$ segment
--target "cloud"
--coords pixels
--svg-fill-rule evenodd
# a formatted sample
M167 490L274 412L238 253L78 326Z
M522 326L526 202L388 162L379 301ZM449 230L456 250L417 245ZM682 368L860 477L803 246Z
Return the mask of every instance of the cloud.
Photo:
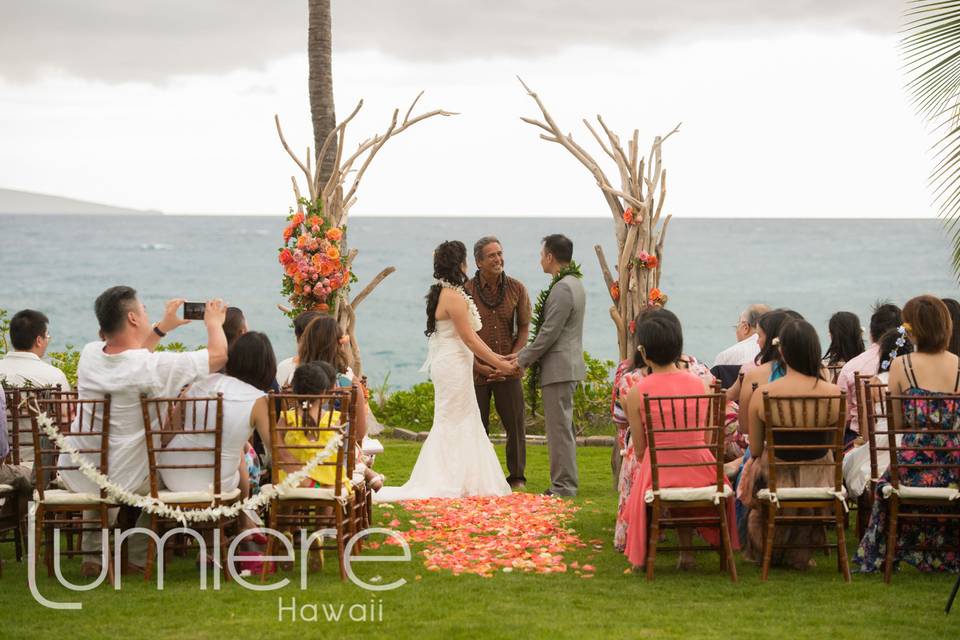
M792 0L784 3L765 0L579 0L332 0L334 51L375 50L399 59L433 61L469 58L549 56L574 46L609 45L634 49L703 37L761 35L780 30L817 32L858 31L873 33L895 33L904 3L899 0ZM176 75L218 74L246 68L259 69L279 57L306 52L307 0L166 0L162 2L132 2L128 0L13 0L0 7L0 77L25 83L52 71L111 83L137 81L161 83Z

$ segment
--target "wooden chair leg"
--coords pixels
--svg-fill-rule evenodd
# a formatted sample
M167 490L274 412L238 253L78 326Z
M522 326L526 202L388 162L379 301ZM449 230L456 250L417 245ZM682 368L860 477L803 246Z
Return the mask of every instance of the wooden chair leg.
M335 509L337 544L337 550L341 581L347 580L345 556L345 545L344 540L345 534L349 528L344 519L343 509L338 505L333 509Z
M47 569L48 577L54 577L53 562L53 548L52 550L53 532L54 529L52 525L48 525L44 527L46 535L45 534L44 557Z
M733 582L737 582L738 580L734 554L733 553L730 532L728 527L727 512L727 503L725 498L721 498L719 506L721 542L721 569L728 571Z
M772 504L764 504L766 517L764 544L762 565L761 572L761 580L765 582L768 578L770 565L772 561L772 556L775 537L775 528L776 506Z
M147 555L144 570L144 577L145 581L149 581L151 578L153 569L158 551L152 537L148 540L147 551ZM150 523L151 532L157 533L158 525L158 519L155 514L151 514Z
M646 579L651 582L654 578L655 562L660 533L660 509L659 500L655 499L654 503L650 508L650 512L648 538L647 542L648 546L648 551L646 565Z
M101 538L101 544L107 548L107 579L112 585L114 581L114 572L119 569L114 566L113 555L110 551L109 515L108 508L102 504L99 509L100 513L101 529L109 531L106 536ZM104 552L101 547L101 554Z
M276 511L279 507L276 503L268 507L269 511L268 516L268 525L271 530L276 530L276 526L277 516ZM265 554L268 558L273 555L273 550L275 538L274 535L267 535L268 540L266 548ZM261 583L265 582L269 564L273 562L262 561L261 566Z
M884 582L888 584L891 582L893 566L896 549L899 506L899 500L896 494L890 496L888 503L887 534L887 543L884 567Z
M845 516L848 512L843 508L844 502L836 499L834 508L837 514L837 542L838 568L846 583L851 582L851 575L847 548L846 543L846 526L841 526L840 511L842 509Z

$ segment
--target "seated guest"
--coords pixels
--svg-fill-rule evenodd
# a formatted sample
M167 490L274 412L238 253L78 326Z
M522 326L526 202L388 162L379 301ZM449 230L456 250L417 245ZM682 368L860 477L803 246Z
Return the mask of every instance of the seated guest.
M901 321L901 313L900 308L890 302L878 302L874 307L870 322L870 336L871 344L859 355L847 361L839 373L836 384L846 393L847 402L846 439L853 440L859 432L858 404L855 386L855 374L859 372L863 375L871 375L876 372L882 359L879 347L877 343L886 332L899 326Z
M242 310L236 307L228 307L226 311L225 319L223 327L224 333L227 340L228 348L233 345L237 338L247 333L248 327Z
M788 321L803 318L800 314L792 310L776 309L763 314L758 322L757 335L761 350L755 360L756 366L747 371L739 388L739 413L738 420L741 433L749 434L749 407L754 394L753 385L764 385L778 379L784 375L786 370L781 360L781 352L776 339L781 329Z
M923 399L896 401L889 419L896 429L918 429L953 432L948 434L903 434L901 443L909 450L898 452L898 462L917 464L944 465L939 468L899 467L899 482L906 486L929 487L960 487L960 476L954 466L960 453L960 402L956 399L960 391L960 359L947 350L952 334L952 321L946 305L935 296L925 295L910 299L903 308L903 327L914 347L914 352L895 358L890 368L888 387L890 394L897 396L944 396L943 400ZM959 571L960 563L956 551L956 524L952 521L917 520L901 519L898 526L895 566L904 561L922 571ZM888 537L887 504L882 491L890 482L889 468L877 484L876 495L868 526L854 560L862 573L880 570L884 564Z
M862 438L858 438L856 447L845 453L843 463L843 477L850 497L857 498L863 493L871 478L876 477L872 474L869 450L869 443ZM869 380L871 384L888 384L890 365L896 357L913 352L913 345L906 337L904 329L893 329L886 332L879 341L880 353L885 354L874 377ZM884 473L889 465L889 451L878 450L876 454L878 475ZM886 414L886 407L880 406L877 412L877 417L874 427L878 434L887 431L887 417L879 417ZM881 437L877 441L877 446L885 448L889 446L885 439ZM873 398L874 404L881 404L882 398Z
M365 390L350 367L350 359L345 350L345 345L349 343L349 337L343 333L338 322L334 317L324 314L311 321L302 334L298 347L298 358L301 365L318 361L326 362L332 366L337 373L338 387L357 387L357 403L355 407L356 425L356 438L359 443L366 435L366 421L368 409Z
M821 366L822 356L819 338L813 326L803 320L793 319L783 324L778 337L780 376L766 384L761 390L773 396L812 396L826 399L840 397L840 389L824 379ZM747 521L748 535L744 555L755 562L761 560L763 532L766 527L758 501L754 498L756 491L766 486L769 472L768 455L765 451L766 419L762 393L754 393L749 406L750 442L754 473L752 477L743 479L744 502L750 509ZM833 486L834 470L830 465L791 465L777 469L777 488ZM796 525L778 525L775 535L775 544L825 544L825 536L822 526ZM811 549L799 548L787 548L773 550L773 563L806 570L811 564ZM798 425L796 416L778 416L780 424L797 426L824 427L836 422L840 408L838 402L824 403L824 410L819 412L819 423ZM831 452L817 449L806 452L788 452L790 461L805 460L828 462L833 460ZM823 432L815 432L807 444L819 444L823 442ZM798 509L796 515L810 515L808 510Z
M625 410L625 399L630 390L640 382L650 371L649 367L638 349L632 359L625 360L619 365L614 377L613 394L614 420L618 425L617 441L615 445L621 449L622 461L617 474L618 510L614 532L614 547L622 552L625 548L628 520L627 507L638 457L635 451ZM680 356L679 366L700 378L708 388L713 384L714 378L704 365L691 356L685 354ZM661 308L654 308L641 313L638 322L646 318L658 318L680 325L679 320L671 311Z
M279 362L277 366L277 382L280 388L285 387L290 385L293 373L300 363L298 353L292 357L287 358ZM304 331L311 321L323 315L320 311L305 311L298 315L293 324L298 352L301 339Z
M50 343L51 337L48 330L49 319L39 311L27 309L17 312L11 319L9 329L11 344L14 350L7 353L0 362L0 380L7 386L27 386L42 387L60 385L61 389L67 391L71 388L65 375L61 370L47 363L42 360Z
M723 365L741 366L746 363L754 360L760 351L757 332L760 317L769 310L769 306L762 304L753 304L741 313L735 328L737 343L719 353L714 360L714 366Z
M269 442L270 428L266 392L270 390L276 376L276 361L270 341L264 333L248 332L237 338L229 350L229 356L224 373L214 373L192 384L182 395L187 398L215 397L218 393L223 393L223 414L221 448L221 492L228 493L239 487L241 476L248 470L245 455L249 439L256 428L264 442ZM212 457L209 452L189 451L175 451L176 448L209 447L213 445L214 434L178 434L163 445L174 450L159 454L163 464L179 465L212 464ZM165 487L173 491L206 491L211 485L211 468L193 469L171 468L159 470ZM184 429L192 429L194 415L186 415ZM213 428L212 420L199 428Z
M950 342L947 350L956 355L960 356L960 302L951 298L944 298L942 301L948 309L953 327Z
M842 311L834 314L830 319L828 326L829 330L830 344L824 357L824 364L832 366L842 365L864 352L863 332L859 319L854 313Z
M303 448L291 449L287 452L298 461L304 463L308 462L327 445L333 435L332 431L318 431L316 427L338 426L341 422L341 416L339 411L321 413L321 402L317 400L306 407L305 418L307 424L301 424L296 410L290 409L281 416L281 421L284 425L302 427L304 429L285 432L284 439L285 444L292 446L315 445L315 448ZM315 361L300 365L294 373L292 384L294 394L303 395L311 395L327 393L337 388L337 373L331 365L324 361ZM330 465L319 465L313 469L299 486L311 488L334 487L337 479L337 469ZM351 486L344 466L340 470L342 486L347 487ZM281 482L287 473L281 468L280 476Z
M33 487L32 470L31 466L9 464L5 462L10 451L10 443L8 439L8 430L5 397L2 385L0 385L0 483L12 486L25 500L29 500L32 495Z
M638 349L647 372L625 395L625 410L630 426L636 464L627 509L628 519L626 539L626 555L634 567L644 566L647 558L647 505L644 498L646 491L652 488L652 473L644 428L643 401L644 393L653 396L684 396L709 394L709 386L699 377L680 364L683 342L681 325L674 315L661 311L646 314L640 318L637 328ZM660 487L703 487L716 483L715 469L705 466L664 466L659 471ZM715 461L710 451L704 448L680 451L662 450L658 452L658 462L665 465L687 463L693 464ZM680 446L704 443L704 432L678 431L672 438L658 437L658 444ZM685 400L687 414L700 416L699 427L706 423L708 410L702 406L698 412L695 404L706 400ZM691 568L695 561L691 550L680 553L680 568ZM671 424L671 418L655 411L651 417L656 427ZM691 529L678 529L678 536L683 546L690 546L692 539ZM718 545L720 540L719 532L704 529L701 533L711 544ZM733 541L737 540L736 531L731 531ZM729 521L733 522L732 503ZM667 411L673 408L666 404Z
M166 303L163 317L159 322L151 323L145 307L139 300L135 290L126 286L115 286L106 290L95 300L95 311L105 342L91 342L82 349L78 365L78 391L80 399L102 399L107 394L111 394L109 447L109 480L124 489L145 495L149 491L148 468L140 396L145 393L149 397L176 397L183 387L203 379L227 363L227 347L223 329L225 307L220 299L206 302L204 320L207 332L207 349L182 353L152 351L163 336L190 321L181 319L177 313L185 300L177 298ZM70 490L77 492L99 492L98 487L78 470L62 472L62 479ZM145 559L146 545L142 535L131 538L130 558L132 564L142 566ZM83 535L82 550L99 554L101 545L100 532L96 530ZM95 561L85 561L81 568L84 575L99 575L100 567ZM69 436L66 443L77 449L84 449L84 436ZM60 466L71 466L69 456L61 453ZM88 454L91 464L98 464L99 460ZM111 522L116 516L116 510L111 510ZM93 511L85 516L93 519ZM88 414L85 425L92 420Z

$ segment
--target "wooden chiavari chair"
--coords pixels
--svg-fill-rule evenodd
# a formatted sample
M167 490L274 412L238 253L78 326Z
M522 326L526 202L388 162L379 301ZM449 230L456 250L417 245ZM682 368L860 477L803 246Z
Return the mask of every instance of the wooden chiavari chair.
M652 476L652 488L643 496L650 512L648 523L648 555L646 561L646 575L648 580L653 580L656 555L661 529L719 528L721 543L718 547L721 569L729 572L732 581L738 581L727 519L727 502L733 499L733 490L725 481L723 457L724 431L722 417L725 395L718 393L690 396L654 397L644 394L645 430ZM661 487L660 471L667 468L693 468L710 467L715 481L705 486L693 487ZM674 453L706 451L713 455L714 461L673 463L668 461ZM688 547L679 544L675 547L659 547L660 550L678 551L713 550L711 546L693 545ZM685 509L702 508L713 513L688 515ZM677 443L677 434L684 434L694 441L687 443ZM659 426L654 426L653 415L659 415ZM702 434L702 441L696 441L696 434ZM671 513L670 509L682 510Z
M112 506L104 489L88 493L71 491L65 488L52 488L56 479L66 473L79 474L79 466L67 457L61 465L59 449L47 439L38 422L39 415L45 413L65 438L73 438L78 444L77 449L102 475L109 476L110 394L99 400L79 400L75 394L66 393L47 399L34 399L27 402L31 418L36 484L33 498L36 505L35 533L37 555L43 547L49 577L53 575L53 545L57 530L71 534L110 528L108 508ZM83 552L82 547L74 549L71 544L63 554L69 556L98 554L102 551ZM113 580L112 553L106 552L108 579ZM106 538L103 546L110 547ZM85 477L82 482L90 484ZM94 513L88 518L85 513Z
M960 489L947 486L915 486L902 484L901 472L912 471L918 474L940 472L949 478L960 479L960 429L931 429L910 420L903 409L903 403L922 403L928 405L940 405L944 414L960 412L960 394L926 395L898 395L888 394L886 398L888 421L886 438L871 437L871 446L878 452L889 452L889 483L883 487L882 492L887 512L887 541L884 568L884 582L891 583L895 555L898 548L899 528L902 521L920 522L924 520L952 521L957 524L951 529L958 538L948 549L955 551L960 545ZM923 459L931 452L944 452L942 458L950 462L928 462ZM924 545L921 549L934 549Z
M855 387L857 395L858 414L857 418L860 431L860 438L864 440L868 448L870 467L870 480L857 500L857 540L862 539L867 527L874 502L876 486L882 472L879 468L876 435L879 431L885 431L888 423L887 404L885 399L887 392L887 385L870 375L862 375L858 371L855 375ZM887 465L885 460L884 471Z
M829 364L824 366L827 369L829 381L833 384L836 384L844 364Z
M764 514L763 557L760 580L767 581L774 548L837 548L838 569L848 583L851 579L845 539L845 522L846 494L842 474L846 399L844 393L834 397L812 396L771 396L768 391L763 391L765 433L765 448L768 467L767 487L756 493ZM777 525L834 526L838 541L834 544L776 543L775 534ZM814 467L828 467L832 472L832 483L824 486L780 486L780 480L790 474ZM797 509L815 510L808 514L798 513ZM832 459L825 455L832 452Z
M211 508L235 503L240 497L240 488L222 491L223 396L219 394L209 397L150 398L141 394L141 404L146 441L151 496L166 504L184 510ZM192 491L174 491L161 489L163 470L197 470L206 470L210 475L209 482L204 481L204 489ZM189 523L192 529L218 530L220 538L220 561L225 579L230 580L230 573L225 569L228 549L227 527L236 523L237 518L219 518L214 520ZM150 528L159 535L161 530L181 526L179 522L151 514ZM150 579L157 552L155 543L151 539L144 574L145 580ZM178 454L185 454L190 461L178 460Z
M345 549L354 521L356 494L351 484L355 438L353 432L356 388L350 387L316 395L272 394L268 397L271 427L272 482L278 486L288 474L295 473L303 467L310 454L321 451L332 438L339 435L341 439L333 455L320 462L316 469L333 468L334 482L332 486L307 487L297 486L281 492L270 504L268 524L271 529L292 533L306 530L311 533L326 528L334 528L334 542L328 544L324 535L312 542L310 550L316 549L321 561L323 550L336 550L341 580L346 580ZM288 440L294 432L311 433L316 441L306 444L289 444ZM319 402L318 423L312 427L313 420L308 415L310 403ZM272 556L276 537L269 536L266 556ZM265 579L269 564L264 562L260 579ZM297 451L305 452L298 458Z

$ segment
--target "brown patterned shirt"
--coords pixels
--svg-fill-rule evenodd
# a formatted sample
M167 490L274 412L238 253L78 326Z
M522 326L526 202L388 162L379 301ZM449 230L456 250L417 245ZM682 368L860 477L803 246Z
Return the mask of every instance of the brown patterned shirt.
M465 283L464 288L473 299L479 312L483 325L478 335L494 352L500 355L510 354L521 328L529 326L531 319L531 303L525 287L521 282L504 274L505 284L503 301L493 309L483 301L496 302L499 291L499 283L487 284L477 275ZM475 375L475 384L480 385L488 384L485 378ZM483 288L483 296L477 295L476 284L479 279ZM521 375L516 375L507 379L518 379Z

